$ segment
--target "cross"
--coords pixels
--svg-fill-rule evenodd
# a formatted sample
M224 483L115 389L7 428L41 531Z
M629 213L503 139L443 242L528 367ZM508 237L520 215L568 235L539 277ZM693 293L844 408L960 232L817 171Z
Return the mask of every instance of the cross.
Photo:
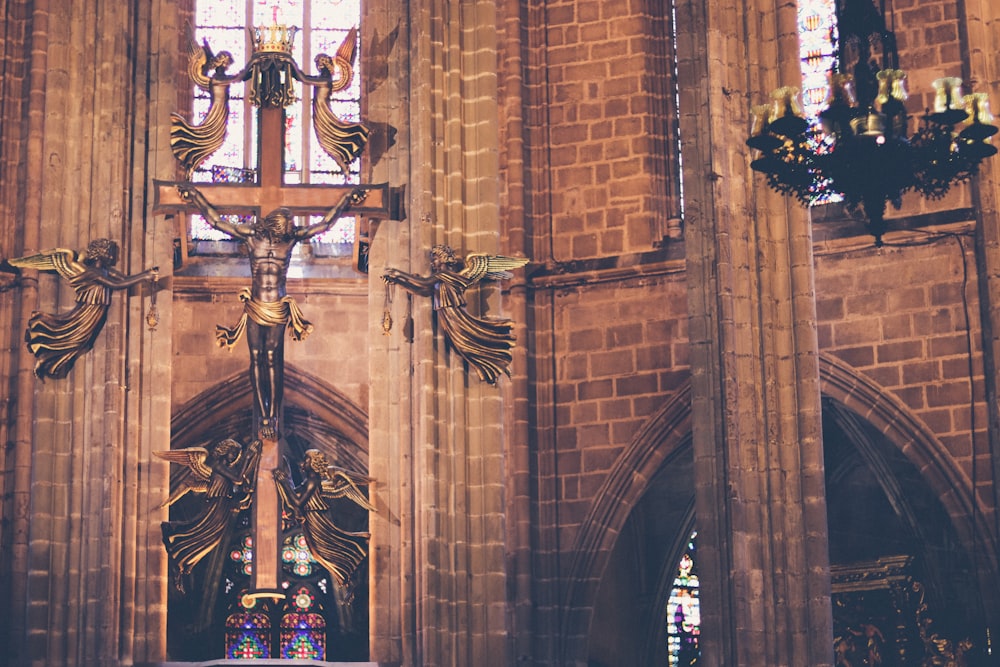
M338 205L359 186L368 191L362 205L351 207L351 213L385 219L390 214L388 185L287 185L283 183L284 111L283 107L263 106L259 109L259 184L198 183L194 184L220 213L257 215L259 219L282 206L297 214L325 213ZM280 501L269 471L281 465L278 434L262 434L260 462L257 470L253 506L253 541L254 555L251 598L258 597L281 599L285 596L280 589L280 543L281 520ZM196 211L195 207L181 197L175 182L155 181L154 213L169 213Z
M275 107L259 108L260 120L259 183L201 183L195 184L221 213L262 216L280 207L290 208L296 214L323 213L337 205L358 186L313 184L285 185L283 181L284 109ZM390 218L390 195L388 184L365 185L368 194L362 206L352 207L352 213L382 219ZM192 212L197 210L181 198L174 182L155 180L154 213ZM181 246L186 252L186 243Z

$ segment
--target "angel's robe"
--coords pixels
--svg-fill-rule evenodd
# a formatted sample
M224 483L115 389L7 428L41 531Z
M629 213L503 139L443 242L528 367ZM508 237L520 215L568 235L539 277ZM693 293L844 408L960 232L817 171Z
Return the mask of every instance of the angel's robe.
M202 511L192 519L184 521L168 521L161 524L163 541L168 553L182 575L189 574L200 561L226 539L240 511L247 508L252 498L252 488L237 489L231 480L214 468L209 480ZM248 454L244 453L236 464L255 475L259 454ZM244 462L244 457L250 455L250 459Z
M501 373L509 374L509 369L512 359L511 351L515 344L512 321L508 319L489 319L472 316L466 311L464 293L471 283L462 274L451 271L442 271L434 274L435 284L434 306L438 316L438 320L454 350L475 369L481 379L495 385Z
M30 318L25 336L28 348L37 359L34 372L37 377L65 378L79 356L91 349L105 322L111 298L111 289L94 281L87 271L68 278L76 293L76 305L70 312L63 314L52 314L35 311Z
M317 485L309 492L309 496L304 503L298 517L302 524L304 535L312 557L324 567L342 586L347 585L352 574L366 556L366 547L370 534L361 532L350 532L340 529L335 523L332 516L332 509L323 497L321 485ZM279 494L287 507L294 508L296 503L288 496L293 492L286 485L278 483L277 486Z

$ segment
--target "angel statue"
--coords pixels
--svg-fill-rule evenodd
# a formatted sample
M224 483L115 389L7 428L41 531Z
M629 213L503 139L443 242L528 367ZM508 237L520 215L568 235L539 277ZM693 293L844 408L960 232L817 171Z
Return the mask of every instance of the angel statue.
M226 137L229 114L229 88L234 78L225 76L225 69L233 63L233 57L227 50L213 56L206 39L201 47L195 48L189 60L189 75L200 89L211 94L209 107L200 125L193 125L176 113L171 114L170 146L176 158L186 170L186 177L190 179L194 171L223 145Z
M76 306L67 314L53 314L34 311L30 317L25 335L28 348L37 359L34 369L35 377L65 379L80 355L91 349L105 322L113 290L127 288L144 281L155 283L159 276L157 266L133 276L127 276L112 268L117 262L119 250L115 242L105 238L90 241L85 252L59 248L7 261L14 267L57 273L68 281L75 291Z
M303 528L303 532L312 557L327 569L340 585L345 586L356 569L366 555L366 547L370 534L362 532L348 532L341 529L334 522L330 500L345 498L370 511L375 510L359 487L370 482L369 478L329 465L325 454L315 449L308 449L299 465L305 477L303 483L294 487L286 471L277 468L272 471L282 501Z
M190 520L166 521L161 524L163 541L170 556L178 570L177 587L183 590L180 582L198 563L224 540L240 512L250 506L252 500L261 448L260 440L253 441L246 449L236 440L225 439L206 448L200 447L154 452L159 458L185 467L173 483L175 490L163 505L170 506L189 493L196 493L202 496L202 511Z
M434 308L448 341L458 354L476 370L480 379L495 385L501 373L510 375L511 351L516 342L512 333L513 323L510 319L489 319L472 316L466 310L465 291L484 278L496 280L513 278L509 270L526 265L529 259L485 254L469 254L464 263L457 258L452 248L440 244L433 247L431 253L431 276L422 277L391 268L381 277L388 284L398 284L411 293L434 297Z
M330 101L332 94L346 88L353 78L353 64L357 43L357 29L353 27L333 57L326 54L318 54L315 59L321 82L315 85L313 101L313 123L315 132L321 147L336 163L344 174L348 175L350 165L361 153L368 141L370 129L361 123L351 123L341 120L331 108Z

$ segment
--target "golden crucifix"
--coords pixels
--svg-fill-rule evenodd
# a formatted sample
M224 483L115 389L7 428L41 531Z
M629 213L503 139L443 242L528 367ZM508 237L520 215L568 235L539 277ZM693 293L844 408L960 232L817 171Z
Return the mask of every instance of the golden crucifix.
M229 53L212 54L207 43L194 53L188 69L198 86L211 93L211 105L201 125L193 125L176 114L172 117L171 148L189 175L223 144L227 127L229 84L248 80L250 98L259 108L259 148L258 181L251 183L156 182L155 212L200 212L212 227L243 243L249 254L252 286L240 294L245 314L234 328L218 327L217 338L221 345L231 346L245 334L250 350L250 379L254 397L255 428L260 442L259 461L252 472L254 549L252 597L285 597L279 588L281 515L277 488L270 475L259 472L282 469L279 422L283 400L283 343L286 329L297 339L302 339L313 329L284 289L293 246L331 228L340 216L347 212L379 218L389 218L388 185L288 185L283 182L285 107L294 101L292 79L313 87L313 125L320 145L343 170L362 152L370 132L363 124L341 122L329 108L330 93L349 86L358 35L352 30L334 58L321 54L316 60L320 75L305 75L291 56L295 28L276 25L252 30L254 53L246 67L233 77L224 73L233 60ZM294 215L325 214L319 223L301 227L294 225ZM222 217L226 214L252 215L256 222L235 225ZM358 562L351 561L343 566L352 571Z

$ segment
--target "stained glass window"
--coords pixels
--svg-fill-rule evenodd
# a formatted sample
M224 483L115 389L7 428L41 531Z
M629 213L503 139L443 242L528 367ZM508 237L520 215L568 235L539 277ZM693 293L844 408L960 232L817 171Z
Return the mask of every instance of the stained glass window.
M252 541L252 535L246 534L239 543L233 546L230 552L230 559L236 563L243 574L252 575L252 562L253 558Z
M819 131L819 114L825 105L829 90L829 75L836 66L836 43L838 39L838 31L836 15L836 0L798 0L798 25L802 79L802 95L803 113L817 131L810 140L813 150L819 153L825 153L834 147L833 137ZM828 193L828 181L814 189L813 204L841 201L840 195Z
M311 557L305 537L301 532L286 538L282 548L282 560L285 571L301 577L306 577L313 573L314 566L319 564Z
M666 610L666 619L669 666L688 667L696 662L699 656L700 620L699 585L695 556L697 531L691 534L686 550L680 560Z
M280 638L280 657L286 659L293 658L306 659L304 658L325 659L325 621L322 615L315 611L317 604L313 592L306 586L301 586L290 595L292 611L282 616Z
M802 77L802 88L803 110L807 118L815 119L823 107L827 96L829 87L828 76L835 65L835 44L837 39L836 0L798 0L798 23Z
M266 613L245 611L230 615L226 622L226 658L231 659L241 659L270 658L270 638L271 630L270 619Z
M306 73L316 74L312 59L320 53L334 54L360 20L360 0L235 0L221 1L199 0L196 4L195 42L200 45L206 38L213 52L229 51L235 60L230 75L245 63L251 54L248 26L266 26L276 23L299 27L301 31L294 36L293 56ZM305 95L299 82L293 82L298 102L286 108L284 182L290 184L351 184L360 182L360 159L356 159L345 174L319 146L312 132L311 100L307 90ZM257 124L256 109L248 102L244 83L234 83L230 88L230 111L227 137L223 146L191 176L194 182L253 182L256 178ZM334 94L330 102L334 112L345 122L358 122L360 118L360 62L355 58L352 85ZM344 217L330 231L314 238L312 242L337 246L333 254L348 254L354 238L354 217ZM217 241L230 238L208 225L200 215L191 215L191 235L194 240ZM199 124L208 111L211 95L196 86L192 119ZM317 222L322 216L315 216L310 222Z

